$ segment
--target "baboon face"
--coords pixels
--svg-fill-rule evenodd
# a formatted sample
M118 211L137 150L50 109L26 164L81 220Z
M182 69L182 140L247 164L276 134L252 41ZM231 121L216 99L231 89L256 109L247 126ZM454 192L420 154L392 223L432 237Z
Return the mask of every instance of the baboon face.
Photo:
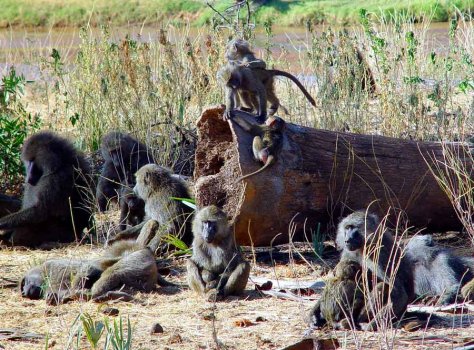
M286 122L281 118L277 116L271 116L270 118L269 116L265 122L266 125L271 128L278 131L282 131L286 126Z
M31 271L20 281L20 289L22 297L28 298L34 300L38 300L42 298L43 292L42 286L44 282L44 280L42 276L41 269L37 268L33 271Z
M343 249L344 248L350 251L355 251L363 248L368 234L375 232L378 225L378 217L374 214L368 214L364 211L358 211L351 214L342 220L338 226L336 242L339 249Z
M225 236L227 232L226 226L227 224L227 218L224 212L215 206L209 206L200 210L197 214L193 223L193 232L196 234L200 234L201 238L207 243L212 243L215 241L219 240Z
M239 58L239 54L240 52L240 56L247 54L252 53L249 46L248 42L242 39L233 39L227 44L225 58L230 61L235 60Z
M123 167L125 158L130 156L133 150L130 146L136 143L133 139L126 135L120 132L112 132L104 136L102 143L104 147L103 156L112 160L114 167L119 168Z
M157 190L163 186L167 186L168 182L171 177L171 172L167 169L158 165L154 164L147 164L140 168L135 175L136 177L136 184L134 188L134 192L141 198L145 200L149 197L152 192Z

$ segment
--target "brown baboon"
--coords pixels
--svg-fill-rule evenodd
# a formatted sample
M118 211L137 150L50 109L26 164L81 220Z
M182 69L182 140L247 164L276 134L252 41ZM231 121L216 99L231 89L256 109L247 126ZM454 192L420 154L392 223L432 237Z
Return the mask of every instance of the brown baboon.
M175 198L190 198L191 196L185 182L178 177L173 175L170 170L155 164L148 164L139 169L136 175L136 184L134 188L134 192L145 201L145 212L147 217L156 221L159 225L160 237L167 234L171 234L179 238L189 246L192 242L191 218L193 210Z
M98 261L84 261L64 259L53 259L47 261L40 265L34 267L27 272L20 282L20 291L23 297L36 300L44 298L50 303L54 303L58 304L63 302L73 295L87 292L100 277L102 273L102 268Z
M227 44L226 49L225 56L226 60L230 63L236 64L248 67L254 69L266 69L266 63L261 59L256 58L255 54L250 48L250 46L248 42L242 39L233 39Z
M36 247L45 242L70 242L80 237L84 228L88 225L91 214L87 201L87 191L89 191L90 169L82 154L77 151L69 141L51 132L43 131L30 136L23 145L21 157L26 170L25 187L21 210L6 216L0 219L0 230L10 230L3 234L3 239L9 239L10 244Z
M145 164L154 163L154 160L151 151L143 144L129 135L121 132L111 132L103 136L101 143L101 153L105 161L98 183L96 195L100 211L106 210L107 206L110 201L117 201L117 196L122 186L132 186L135 184L134 173Z
M221 299L229 295L236 295L242 293L247 283L250 271L250 264L243 258L239 249L236 245L225 213L216 206L208 206L199 210L195 216L193 223L193 231L194 235L193 246L193 255L187 262L187 278L189 287L200 294L204 294L209 292L209 296Z
M131 298L127 291L134 290L150 292L158 282L161 285L170 285L158 273L155 258L151 250L132 241L120 241L112 245L106 252L103 257L94 260L84 261L61 259L48 260L44 263L29 270L20 282L20 289L23 297L34 299L45 298L48 302L57 304L80 298L91 298L98 301L110 299Z
M120 217L120 230L125 230L129 226L135 226L140 224L144 220L145 214L145 204L143 200L136 195L133 191L133 189L127 186L122 186L119 193Z
M327 324L331 325L336 329L351 329L359 328L358 322L359 316L365 305L364 294L362 290L362 268L358 262L347 260L343 260L335 267L335 277L329 280L326 285L320 298L310 313L310 318L311 326L317 327L321 327Z
M343 219L338 226L336 241L338 249L342 249L341 261L347 260L359 262L363 267L368 269L376 281L373 281L373 296L366 305L365 315L370 322L368 329L377 329L376 317L379 311L387 310L387 301L391 301L393 314L398 320L405 313L408 303L414 300L415 296L413 272L409 259L395 242L390 232L379 227L379 220L377 216L363 211L357 211ZM384 308L378 308L380 302ZM378 312L375 316L373 311Z
M4 216L12 213L17 211L21 209L21 201L15 198L2 194L0 194L0 218Z
M217 77L227 89L225 118L230 119L235 108L240 108L247 111L257 112L256 119L258 123L263 123L267 116L267 100L270 104L269 115L275 114L280 106L280 102L275 93L274 84L274 76L283 76L292 80L301 90L312 105L316 106L315 101L296 77L289 73L278 70L254 69L232 63L228 63L218 71Z
M437 296L441 297L438 303L443 304L450 304L463 298L457 295L462 291L465 292L462 288L467 283L474 279L474 259L465 257L456 256L453 252L446 248L442 248L434 243L431 235L421 235L411 238L406 247L406 252L414 267L414 274L415 292L417 296L425 296L430 297ZM461 293L463 297L469 298L469 294Z
M252 148L255 160L263 163L264 164L259 170L241 177L237 180L240 181L263 171L276 161L278 155L281 151L283 144L283 132L286 126L286 122L281 118L277 116L270 117L265 121L265 125L261 125L249 123L248 121L238 115L233 115L232 120L234 121L245 130L254 136Z

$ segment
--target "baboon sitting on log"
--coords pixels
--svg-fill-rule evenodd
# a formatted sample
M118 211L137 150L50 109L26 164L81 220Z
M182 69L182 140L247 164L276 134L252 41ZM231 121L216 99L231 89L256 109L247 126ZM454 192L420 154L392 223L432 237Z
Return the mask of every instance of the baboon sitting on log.
M21 157L26 171L25 188L21 210L0 218L0 230L8 230L0 238L14 245L36 247L45 242L70 242L81 237L83 229L87 227L91 214L87 201L87 191L90 191L88 183L90 179L90 172L89 165L84 158L73 146L69 141L51 132L43 131L30 136L23 145Z
M461 300L464 298L470 299L470 296L466 289L461 288L474 279L474 259L465 257L456 256L453 252L446 248L442 248L434 243L431 235L420 235L411 238L406 247L407 256L410 258L414 267L414 274L415 292L417 296L427 297L440 296L438 304L447 304L454 303L456 299ZM461 291L462 297L457 297Z
M369 321L368 330L377 330L377 317L384 314L384 311L392 311L395 318L400 319L405 312L408 304L415 299L413 271L408 257L404 255L402 250L395 242L389 231L380 229L378 216L362 211L357 211L344 218L338 225L336 241L338 249L342 249L341 261L347 260L359 262L362 267L368 269L373 277L372 285L374 285L372 296L366 303L364 315L360 318L360 322ZM387 302L391 302L391 310L387 308Z
M324 289L321 297L313 308L310 313L310 322L312 327L321 327L327 324L331 325L335 329L354 329L359 328L358 322L359 316L365 305L364 295L362 287L362 268L358 262L347 260L343 260L335 267L335 277L329 280Z
M209 299L221 299L229 295L237 295L242 293L247 283L250 271L250 264L244 260L239 249L236 245L225 213L216 206L209 206L201 209L195 216L193 223L193 231L194 235L193 246L193 254L187 263L187 278L189 287L200 294L209 293Z

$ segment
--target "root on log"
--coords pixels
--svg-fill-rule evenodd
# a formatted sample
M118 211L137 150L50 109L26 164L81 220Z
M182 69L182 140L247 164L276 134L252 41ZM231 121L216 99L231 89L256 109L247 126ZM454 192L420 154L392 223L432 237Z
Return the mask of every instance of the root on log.
M459 230L461 226L451 203L436 181L428 165L434 159L443 159L442 144L433 142L418 142L379 136L333 132L288 124L282 152L275 163L265 171L240 182L235 182L239 176L255 171L263 165L254 160L251 147L253 137L233 122L222 120L223 107L214 107L204 111L197 123L199 136L195 162L196 198L199 206L214 204L222 206L234 224L235 236L238 244L259 246L287 242L292 234L296 234L295 238L310 237L320 222L322 232L333 232L339 219L353 210L363 209L370 205L371 210L383 216L391 209L390 223L394 224L399 214L403 213L402 219L418 228L426 227L430 230ZM254 117L244 112L236 112L252 122Z

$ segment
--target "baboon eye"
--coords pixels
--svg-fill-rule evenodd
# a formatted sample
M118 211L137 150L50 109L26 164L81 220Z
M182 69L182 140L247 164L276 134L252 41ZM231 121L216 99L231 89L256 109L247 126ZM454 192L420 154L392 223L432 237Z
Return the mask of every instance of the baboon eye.
M352 225L347 225L346 228L346 230L350 230L354 229L354 226Z

